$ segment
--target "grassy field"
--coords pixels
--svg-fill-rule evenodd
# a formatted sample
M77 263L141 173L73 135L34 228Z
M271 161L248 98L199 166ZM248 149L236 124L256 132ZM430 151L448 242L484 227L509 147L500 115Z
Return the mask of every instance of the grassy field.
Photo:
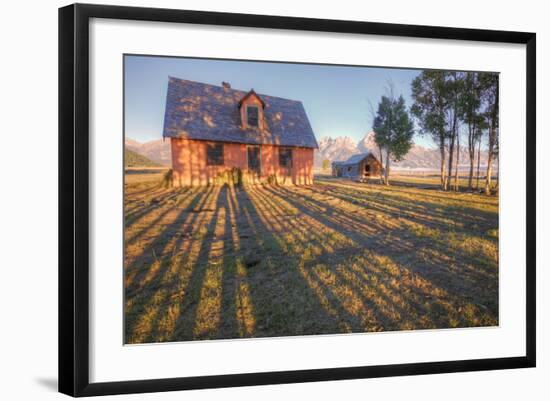
M387 187L376 184L363 184L325 177L318 178L312 187L251 186L240 188L225 186L167 189L148 177L141 182L136 174L126 185L125 209L125 338L127 343L381 331L486 326L498 325L498 198L468 193L452 193L431 189L409 177L395 180L396 185Z
M141 188L150 188L157 185L162 181L165 174L168 170L168 168L153 168L145 167L137 168L126 168L125 173L125 180L126 188L130 188L134 190Z

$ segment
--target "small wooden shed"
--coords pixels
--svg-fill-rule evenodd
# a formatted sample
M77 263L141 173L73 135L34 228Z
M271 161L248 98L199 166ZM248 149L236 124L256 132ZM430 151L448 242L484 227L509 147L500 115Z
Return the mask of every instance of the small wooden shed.
M343 177L361 181L365 181L372 177L379 177L382 173L383 169L381 164L371 151L368 152L354 155L345 161L333 162L332 165L332 175L335 177Z

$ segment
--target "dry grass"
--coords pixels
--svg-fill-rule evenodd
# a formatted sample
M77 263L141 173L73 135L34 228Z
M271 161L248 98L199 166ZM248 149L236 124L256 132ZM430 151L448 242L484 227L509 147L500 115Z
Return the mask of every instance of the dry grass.
M466 193L449 193L412 186L413 180L408 176L407 184L388 187L326 178L318 179L313 187L250 186L239 189L227 185L197 188L165 189L153 181L128 183L126 190L125 325L126 343L135 343L208 339L484 326L498 325L498 198Z
M167 168L127 168L125 176L125 183L129 185L134 190L139 187L146 188L159 183L162 179L164 175L168 170Z

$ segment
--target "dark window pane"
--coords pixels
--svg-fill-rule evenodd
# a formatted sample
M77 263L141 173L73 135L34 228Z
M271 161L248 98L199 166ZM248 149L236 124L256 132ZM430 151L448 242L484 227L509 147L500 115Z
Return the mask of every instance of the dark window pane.
M288 148L280 148L279 151L279 165L286 168L290 169L292 166L292 149Z
M260 147L258 146L251 146L247 148L248 156L248 169L251 171L259 173L260 171Z
M252 127L258 127L259 116L259 112L258 107L254 106L247 106L247 124Z
M223 143L210 143L206 145L207 147L207 165L224 165Z

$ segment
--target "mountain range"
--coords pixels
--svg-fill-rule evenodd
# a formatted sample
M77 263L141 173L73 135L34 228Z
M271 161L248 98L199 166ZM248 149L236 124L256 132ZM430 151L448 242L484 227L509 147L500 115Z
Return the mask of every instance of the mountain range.
M363 153L367 151L372 151L378 158L379 152L374 139L374 132L370 131L362 139L357 142L351 138L346 136L330 137L323 137L318 141L319 149L314 152L314 165L321 168L323 160L327 159L329 162L346 160L354 154ZM429 148L414 144L404 159L398 162L392 162L392 169L438 170L440 162L439 148ZM125 147L130 150L142 155L155 162L168 167L171 163L170 142L161 139L144 142L143 143L130 138L126 138L125 143ZM463 169L469 166L469 161L467 148L461 146L460 159L459 166ZM487 158L487 153L482 151L481 158L481 165L485 167Z
M140 154L125 147L125 156L124 154L125 167L160 167L159 164Z
M152 161L164 166L169 166L171 163L171 158L170 141L161 139L149 141L143 143L130 138L125 138L125 148L146 157Z
M324 137L318 141L319 150L315 152L314 164L318 167L322 166L322 162L326 159L331 162L336 161L343 161L355 154L364 153L371 150L379 158L379 151L374 139L375 133L371 131L365 135L362 139L356 142L351 138L346 136L340 136L335 138L329 137ZM440 153L438 148L428 148L414 143L407 155L399 162L392 162L392 169L438 170L440 167ZM469 165L469 158L467 148L461 146L459 166L462 170ZM487 161L487 153L482 151L480 162L481 166L485 166Z

